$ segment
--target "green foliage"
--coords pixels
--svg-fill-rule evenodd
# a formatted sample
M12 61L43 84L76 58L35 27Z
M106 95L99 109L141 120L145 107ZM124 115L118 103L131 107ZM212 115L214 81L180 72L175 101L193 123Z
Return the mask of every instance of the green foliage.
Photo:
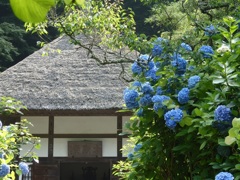
M17 17L23 21L28 22L39 22L43 21L46 17L47 14L51 7L55 4L55 0L10 0L10 3L14 13Z
M10 172L2 176L2 171L1 174L0 179L3 180L15 179L15 173L21 176L22 172L19 168L19 162L30 162L34 161L38 162L38 158L34 152L31 151L35 148L38 149L40 148L40 139L36 137L33 137L29 130L29 126L33 125L25 119L22 119L21 121L14 124L3 125L1 121L0 136L0 166L2 169L2 165L6 165L10 167ZM1 116L7 117L7 115L21 113L20 110L23 110L25 107L18 101L12 98L8 97L1 97L0 104L0 112ZM20 151L22 150L22 146L27 144L32 146L26 154L20 157Z
M179 44L182 42L164 40L167 44L161 44L163 51L161 55L153 56L150 54L148 62L160 63L157 69L156 75L160 76L158 80L154 80L149 77L147 68L138 74L134 73L134 78L143 85L140 86L132 85L129 88L138 92L138 96L135 101L140 101L139 108L133 108L133 116L127 125L128 129L132 131L131 137L135 138L136 146L125 162L114 166L114 173L123 179L170 179L213 179L218 172L225 171L231 172L237 180L240 176L239 159L239 109L239 89L240 85L239 78L239 48L240 42L238 30L238 21L231 17L225 17L222 22L223 26L219 27L219 32L211 42L214 50L214 55L207 57L202 55L199 51L199 45L193 52L185 51ZM145 82L150 84L154 91L150 96L154 97L157 87L161 87L162 93L171 99L162 102L163 106L156 111L153 100L146 105L141 105L141 101L145 94L142 89ZM186 73L179 75L178 66L173 66L174 58L179 57L181 53L181 58L186 59L188 66L196 68L186 69ZM171 111L180 109L184 113L180 121L174 125L168 124L168 120L166 114ZM182 97L178 93L183 88L189 88L189 98L186 103L180 103L179 97ZM190 77L198 75L200 80L194 87L190 87L188 83ZM230 115L225 114L219 117L218 107L222 107L229 109ZM201 40L205 46L211 37L205 37ZM127 101L128 91L125 91L126 105ZM140 143L142 148L134 150ZM138 113L142 110L141 114Z

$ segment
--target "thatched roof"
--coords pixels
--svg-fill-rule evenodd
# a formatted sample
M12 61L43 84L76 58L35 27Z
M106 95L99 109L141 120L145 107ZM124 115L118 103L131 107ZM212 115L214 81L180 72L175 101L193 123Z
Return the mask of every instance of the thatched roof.
M125 81L120 79L121 67L119 64L115 64L101 66L97 64L97 62L89 57L87 51L83 49L76 49L76 46L69 44L68 38L62 37L52 42L44 49L37 51L19 63L0 74L0 96L10 96L22 101L25 106L30 110L78 110L111 109L121 108L123 103L122 96L123 91L127 85ZM61 53L49 51L48 56L42 56L43 51L47 51L49 47L53 49L60 49ZM97 54L101 55L100 50Z

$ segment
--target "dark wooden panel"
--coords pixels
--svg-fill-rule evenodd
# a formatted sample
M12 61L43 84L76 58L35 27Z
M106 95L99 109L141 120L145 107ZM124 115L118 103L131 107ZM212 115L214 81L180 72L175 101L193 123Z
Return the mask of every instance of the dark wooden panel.
M59 168L58 164L34 164L32 168L32 179L35 180L59 180Z

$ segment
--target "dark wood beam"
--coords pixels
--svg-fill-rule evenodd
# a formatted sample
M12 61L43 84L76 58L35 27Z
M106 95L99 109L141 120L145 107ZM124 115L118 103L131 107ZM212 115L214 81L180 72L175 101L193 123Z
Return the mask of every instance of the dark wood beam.
M117 117L117 135L118 133L117 140L117 156L118 158L122 158L122 153L121 148L122 150L122 140L123 142L122 138L124 138L118 134L122 133L122 117L123 116L119 115Z
M120 136L117 134L55 134L54 133L53 138L117 138ZM47 138L50 136L47 134L33 134L34 136L42 138ZM125 135L121 137L126 138L129 136Z
M119 109L96 109L90 110L92 109L86 110L66 110L68 109L62 110L37 110L33 109L33 110L30 109L28 110L23 111L24 116L115 116L118 114L120 114L124 116L128 116L132 114L131 112L118 112Z
M48 156L50 162L53 158L53 154L54 138L54 116L49 116L49 128L48 135L49 133L48 138Z

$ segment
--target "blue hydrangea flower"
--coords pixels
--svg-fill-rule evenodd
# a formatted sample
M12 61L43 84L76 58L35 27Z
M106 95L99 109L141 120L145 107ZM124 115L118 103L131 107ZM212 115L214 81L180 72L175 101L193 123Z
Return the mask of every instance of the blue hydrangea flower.
M204 45L200 47L199 51L202 55L204 58L211 58L211 55L215 54L214 53L214 52L211 46L205 45Z
M189 89L187 88L183 88L180 92L179 90L178 97L178 101L180 104L184 104L188 102L189 100Z
M173 129L176 127L177 123L176 122L172 120L169 120L165 122L165 124L168 128Z
M140 98L139 103L141 107L148 106L152 103L152 96L150 94L146 94Z
M140 143L138 144L136 144L134 148L134 152L135 152L139 151L142 147L142 144Z
M158 110L163 108L166 106L162 103L165 102L163 101L170 100L170 97L163 95L156 95L152 97L152 101L154 104L153 108L155 112L158 112Z
M134 156L133 153L128 153L127 158L130 160L132 160Z
M153 87L151 86L149 82L145 82L147 83L142 84L142 92L145 94L152 94L154 91Z
M140 55L139 58L140 62L144 63L148 61L150 58L148 54L143 54L145 55Z
M0 153L0 159L4 159L5 154L4 153Z
M158 60L156 63L155 61L155 66L158 68L162 67L161 66L161 64Z
M132 69L131 67L133 74L138 74L138 75L142 73L143 69L142 68L138 63L139 62L134 62L132 65Z
M162 43L166 43L167 41L168 40L160 37L158 37L154 42L153 44L155 44L153 45L157 44L161 45Z
M215 180L234 180L234 178L232 174L228 172L221 172L215 176Z
M162 54L163 48L162 49L161 45L159 45L155 44L152 50L152 55L153 57L158 56L160 56Z
M193 76L188 79L188 87L190 88L194 88L196 84L200 81L200 77L196 75Z
M2 127L2 121L0 119L0 130Z
M192 50L191 46L185 43L181 43L181 47L187 51L192 51Z
M206 27L204 31L204 34L207 36L212 36L217 33L216 28L212 25L210 25Z
M132 86L141 87L141 82L137 81L134 81L132 85Z
M165 112L164 118L166 122L165 124L171 129L175 127L176 125L176 123L180 122L182 120L183 116L183 111L180 109L175 109L171 110L166 113ZM175 122L172 122L173 121Z
M138 117L142 117L143 115L143 108L141 108L136 112L138 113L136 113Z
M21 170L23 175L25 175L29 173L29 169L28 165L24 162L20 162L19 165L20 170Z
M3 177L10 173L10 166L6 164L2 164L0 167L0 177Z
M229 108L224 105L219 105L214 112L214 119L217 121L223 122L224 121L228 122L232 121L233 117L232 117L230 108Z
M160 76L157 76L156 73L158 69L159 68L153 68L149 70L145 73L145 77L150 80L153 80L154 82L160 79Z
M159 85L156 89L156 95L162 95L163 91L161 87Z
M144 69L150 68L148 69L150 69L154 67L155 65L153 61L152 60L150 61L149 55L145 54L146 55L140 55L138 59L138 60L133 63L131 68L133 73L133 74L137 74L138 75L142 73Z
M176 55L176 57L174 57L172 63L171 62L172 66L173 66L177 68L176 70L176 74L179 75L183 75L186 71L187 63L188 62L179 55Z
M128 109L132 109L140 107L139 106L137 99L139 95L137 91L128 89L124 90L124 100L126 105Z

